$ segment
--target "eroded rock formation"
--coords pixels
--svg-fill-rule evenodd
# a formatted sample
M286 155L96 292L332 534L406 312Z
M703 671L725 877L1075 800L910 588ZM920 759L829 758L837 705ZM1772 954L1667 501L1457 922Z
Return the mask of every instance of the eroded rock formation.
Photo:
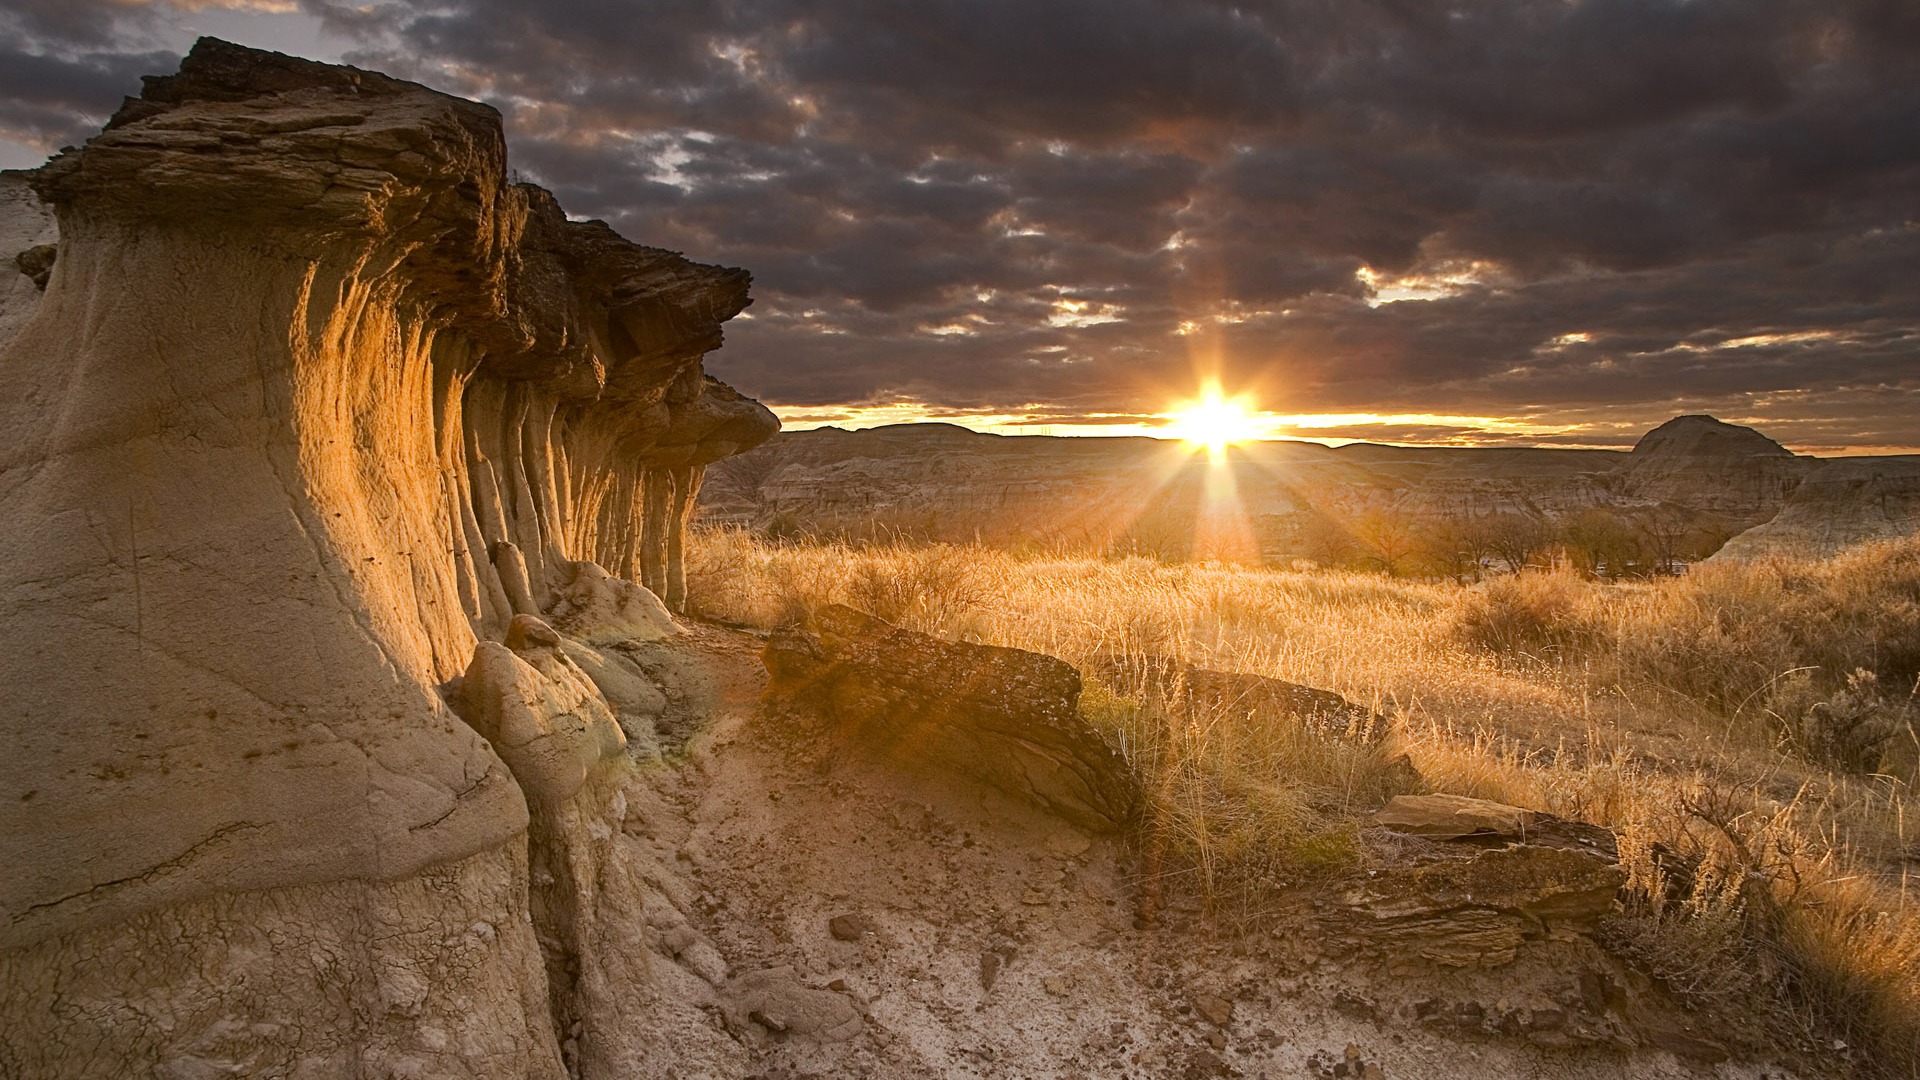
M1347 893L1346 905L1372 937L1429 962L1449 967L1500 966L1512 962L1525 942L1559 934L1588 932L1613 908L1627 875L1619 863L1613 835L1606 829L1498 803L1444 794L1396 796L1373 818L1378 825L1420 840L1400 863L1376 873Z
M508 181L499 116L492 109L384 76L201 40L176 75L151 79L94 140L0 186L6 241L39 252L0 288L0 625L15 644L0 655L8 752L0 757L0 1070L12 1075L260 1073L293 1059L321 1074L546 1076L627 1036L576 1027L593 982L591 894L613 878L603 819L619 819L611 774L629 766L612 710L550 630L500 645L515 617L557 613L588 650L672 632L672 619L626 577L679 604L681 533L705 464L760 442L778 427L770 412L703 374L700 360L747 302L748 275L631 243L600 222L571 222L544 190ZM236 953L248 940L298 963ZM337 1015L309 1015L323 986ZM117 1004L143 994L152 1006L126 1016ZM57 225L57 252L46 269L49 213Z
M1726 560L1758 558L1778 554L1817 557L1831 555L1852 545L1920 534L1920 455L1836 459L1819 464L1802 480L1772 519L1734 537L1714 558Z
M1726 423L1705 415L1683 415L1658 426L1640 439L1619 473L1624 490L1634 497L1718 514L1743 526L1764 522L1776 514L1815 462L1797 456L1755 429Z
M1081 675L1059 659L1017 649L945 641L894 626L845 606L832 605L815 614L809 628L774 636L764 653L774 698L819 710L834 722L848 744L964 775L1028 801L1089 830L1110 831L1131 821L1139 804L1139 790L1123 759L1079 716Z

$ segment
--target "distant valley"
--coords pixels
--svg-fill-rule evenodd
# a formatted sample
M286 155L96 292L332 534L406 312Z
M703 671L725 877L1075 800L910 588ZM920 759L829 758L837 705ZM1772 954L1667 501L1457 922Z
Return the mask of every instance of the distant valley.
M1793 454L1758 431L1703 416L1680 416L1646 434L1631 452L1548 448L1460 448L1266 441L1229 448L1223 465L1181 443L1151 439L999 436L941 424L902 425L854 431L829 428L780 434L761 448L710 467L699 505L702 519L790 535L966 541L1067 552L1374 566L1392 572L1458 573L1478 568L1570 557L1611 575L1647 573L1705 557L1748 558L1774 553L1821 556L1858 542L1920 532L1920 455L1823 459Z

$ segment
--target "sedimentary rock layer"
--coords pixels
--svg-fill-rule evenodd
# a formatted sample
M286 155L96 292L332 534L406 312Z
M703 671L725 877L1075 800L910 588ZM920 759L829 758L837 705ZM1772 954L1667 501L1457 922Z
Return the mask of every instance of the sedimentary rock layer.
M1016 649L946 641L899 628L844 606L832 605L815 614L810 627L771 638L763 658L773 678L769 693L779 700L819 710L837 725L848 744L966 776L1024 799L1087 829L1107 832L1132 821L1141 799L1137 784L1122 758L1079 715L1080 673L1057 658Z
M701 356L721 343L720 324L748 304L749 275L630 243L599 222L570 222L546 191L509 181L499 116L490 108L381 75L202 40L175 75L152 79L87 146L0 183L1 239L24 247L0 303L0 626L14 644L0 654L7 750L0 763L0 953L8 986L30 986L93 933L123 952L165 942L172 911L260 924L345 898L344 921L394 926L410 944L377 946L350 966L367 971L458 946L476 901L413 884L457 871L511 891L525 876L528 800L492 744L452 710L442 689L470 668L478 643L567 596L572 618L645 636L672 621L608 583L631 576L678 603L680 533L705 464L760 442L778 427L770 412L703 374ZM499 943L467 992L514 1012L540 967L523 904L486 911ZM498 1033L500 1060L551 1060L551 1031L503 1032L499 1015L451 1009L449 1039L475 1024ZM96 1050L141 1057L110 1031ZM502 1064L475 1073L534 1075L546 1069ZM305 1046L313 1061L360 1051Z

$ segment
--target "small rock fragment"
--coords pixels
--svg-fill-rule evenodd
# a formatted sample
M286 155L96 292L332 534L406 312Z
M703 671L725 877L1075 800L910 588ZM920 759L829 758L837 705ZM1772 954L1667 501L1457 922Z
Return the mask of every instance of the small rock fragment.
M505 637L505 644L517 653L532 648L550 648L560 645L560 637L546 622L537 616L529 614L517 614L511 619Z
M1051 853L1064 858L1077 857L1087 852L1091 846L1091 838L1077 831L1059 830L1050 835L1047 840L1047 847Z
M829 921L829 932L834 939L849 942L860 941L867 932L866 924L858 915L844 914L832 917Z
M15 263L20 272L28 277L37 289L44 291L51 274L57 255L57 246L52 244L41 244L18 253L15 258Z
M1196 1049L1186 1062L1181 1074L1182 1080L1208 1080L1208 1078L1233 1076L1234 1072L1227 1062L1209 1050Z
M998 952L983 952L980 957L980 978L983 989L991 989L1005 963L1005 958Z
M1215 995L1204 993L1192 994L1192 1003L1195 1010L1209 1022L1219 1027L1226 1027L1232 1022L1234 1006L1231 1001Z

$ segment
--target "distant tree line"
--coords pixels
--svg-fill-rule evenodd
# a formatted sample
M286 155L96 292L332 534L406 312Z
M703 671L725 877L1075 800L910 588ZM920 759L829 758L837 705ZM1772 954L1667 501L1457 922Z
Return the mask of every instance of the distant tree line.
M784 510L761 524L761 535L777 542L832 540L844 543L977 543L1000 549L1058 556L1144 556L1171 562L1212 559L1285 565L1303 559L1322 567L1375 572L1397 577L1443 577L1465 582L1528 568L1570 567L1594 579L1623 580L1674 574L1717 550L1735 532L1716 519L1673 505L1638 508L1599 508L1556 519L1520 513L1412 513L1386 507L1347 512L1324 509L1255 519L1239 536L1209 528L1202 508L1184 499L1144 507L1082 508L1068 514L1051 505L847 507L798 515Z
M1717 551L1734 532L1716 521L1677 506L1624 509L1596 508L1558 520L1510 512L1487 515L1412 515L1388 509L1372 509L1348 516L1316 512L1300 531L1298 545L1305 557L1322 566L1370 570L1394 576L1440 576L1471 582L1492 573L1514 572L1531 567L1569 566L1588 576L1609 580L1644 578L1683 572L1685 566Z

